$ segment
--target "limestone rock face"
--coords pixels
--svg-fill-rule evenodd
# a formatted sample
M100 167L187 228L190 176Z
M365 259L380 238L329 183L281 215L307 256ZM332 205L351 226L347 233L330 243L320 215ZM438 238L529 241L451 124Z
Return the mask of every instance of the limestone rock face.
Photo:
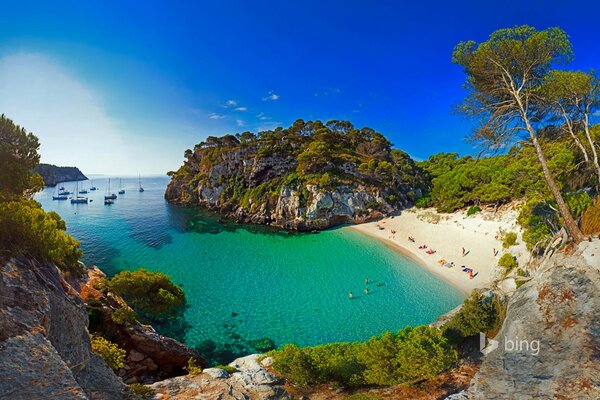
M179 400L196 399L212 399L231 400L246 399L250 400L259 399L287 399L292 398L284 389L282 380L271 373L266 366L270 363L268 358L259 362L260 355L256 354L234 360L230 365L238 370L232 374L222 373L216 373L215 369L207 369L201 374L193 376L188 375L169 379L155 383L150 386L156 393L156 397L162 400L175 399Z
M264 224L291 230L318 230L342 224L359 223L390 214L396 210L411 205L409 193L414 189L401 183L396 187L368 186L359 182L364 178L350 162L337 167L352 176L356 183L325 187L314 184L302 184L291 182L285 182L283 178L296 169L297 165L295 158L275 155L261 156L257 154L257 148L251 146L221 153L216 160L204 163L203 156L198 154L186 163L187 174L174 173L165 193L165 198L172 204L184 206L201 206L242 223ZM385 199L391 194L398 200L392 205ZM254 195L246 196L239 194L243 190L245 194L255 189Z
M87 329L88 316L80 296L63 278L55 266L25 259L13 259L0 265L0 399L97 399L101 400L134 399L133 394L113 372L102 359L91 351L90 340Z
M469 389L453 398L476 399L544 399L548 398L581 399L600 399L600 240L582 243L572 254L556 254L536 272L532 280L520 287L509 301L507 315L501 330L495 339L500 346L485 357L480 370L475 376Z

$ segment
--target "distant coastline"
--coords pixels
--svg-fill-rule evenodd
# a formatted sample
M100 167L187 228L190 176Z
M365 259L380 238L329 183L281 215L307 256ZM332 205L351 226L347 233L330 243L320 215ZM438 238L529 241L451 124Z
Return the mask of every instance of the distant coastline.
M39 164L33 171L41 175L45 185L49 187L53 187L62 182L78 181L89 179L76 167L64 167L47 164Z

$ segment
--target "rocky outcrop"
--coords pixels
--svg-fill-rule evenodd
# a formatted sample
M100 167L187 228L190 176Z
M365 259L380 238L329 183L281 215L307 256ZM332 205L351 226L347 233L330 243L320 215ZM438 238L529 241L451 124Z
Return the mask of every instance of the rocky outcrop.
M133 395L125 384L113 372L100 357L91 351L90 338L87 330L88 316L81 297L63 278L55 266L26 259L14 259L0 263L0 398L16 400L43 399L96 399L100 400L133 399Z
M455 399L544 399L548 398L567 399L600 399L600 240L580 244L577 249L566 253L557 253L536 272L531 280L519 288L509 302L506 318L500 331L494 339L499 347L487 354L468 391L451 397Z
M108 291L98 289L105 278L105 274L95 267L89 269L86 275L73 284L81 294L90 310L98 311L102 320L99 324L105 336L110 336L112 341L128 352L124 361L124 368L118 371L118 375L127 383L152 383L159 380L186 374L185 368L190 358L194 358L199 365L205 364L196 351L188 348L181 343L171 338L160 335L154 330L152 326L140 324L139 322L122 324L115 323L111 317L116 309L129 307L122 298Z
M268 368L271 362L270 358L254 354L234 360L229 366L234 367L237 371L230 374L221 369L210 368L205 370L200 375L190 375L169 379L155 383L150 386L156 393L156 397L162 400L181 399L211 399L232 400L245 399L249 400L258 399L284 399L293 398L286 392L282 380L270 372Z
M402 184L390 187L380 184L365 184L374 181L358 172L355 167L346 165L331 167L340 173L347 174L346 184L330 185L286 181L286 177L296 170L297 162L295 158L274 155L263 157L255 146L220 152L217 161L206 162L205 149L198 149L182 169L176 173L171 174L172 179L165 192L165 197L169 203L182 206L200 206L217 212L240 223L263 224L285 229L305 231L326 228L342 224L360 223L391 214L397 210L410 205L413 194L410 185ZM388 201L393 193L394 204Z
M34 172L40 174L44 182L45 186L54 187L59 183L64 182L85 180L89 179L76 167L61 167L49 164L45 164L41 163L34 170Z

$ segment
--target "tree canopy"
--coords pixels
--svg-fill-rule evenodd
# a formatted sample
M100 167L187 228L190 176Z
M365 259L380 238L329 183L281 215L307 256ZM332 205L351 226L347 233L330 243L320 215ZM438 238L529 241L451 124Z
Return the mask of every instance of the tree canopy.
M0 194L5 198L11 198L13 199L22 197L29 198L36 192L43 187L43 181L39 175L32 173L32 170L38 165L40 157L38 152L40 145L37 137L23 128L17 125L3 114L0 117L0 166Z
M469 94L460 109L468 115L476 116L480 123L471 138L491 149L502 149L512 144L516 134L526 133L535 149L547 184L554 198L564 222L575 242L581 241L583 236L576 222L572 216L548 167L546 157L539 142L538 130L550 112L540 90L549 71L552 66L570 61L573 56L572 48L565 32L559 28L551 28L540 31L527 25L511 28L501 29L492 33L487 41L478 44L474 41L462 42L455 47L453 54L453 62L462 66L467 76L466 84Z

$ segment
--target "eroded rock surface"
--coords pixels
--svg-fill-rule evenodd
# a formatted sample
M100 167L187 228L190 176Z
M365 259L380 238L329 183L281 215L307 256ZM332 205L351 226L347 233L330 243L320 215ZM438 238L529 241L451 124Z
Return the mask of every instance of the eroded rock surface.
M600 399L600 240L593 242L584 242L571 254L556 254L536 272L532 280L519 288L510 300L505 321L501 330L495 339L498 343L498 348L485 357L480 370L475 376L469 389L453 398L480 399L550 399Z
M16 400L45 399L87 399L110 400L134 398L128 387L113 372L102 359L91 351L90 340L87 329L88 316L81 297L63 278L55 266L25 259L13 259L7 262L0 263L0 398Z
M292 397L284 390L283 381L268 370L269 358L260 361L262 356L255 354L237 359L228 365L234 367L238 370L232 374L222 373L216 373L215 369L205 370L202 374L191 376L191 375L173 378L158 382L150 386L155 392L157 398L161 400L184 399L213 399L230 400L247 399L251 400L258 399L287 399Z

